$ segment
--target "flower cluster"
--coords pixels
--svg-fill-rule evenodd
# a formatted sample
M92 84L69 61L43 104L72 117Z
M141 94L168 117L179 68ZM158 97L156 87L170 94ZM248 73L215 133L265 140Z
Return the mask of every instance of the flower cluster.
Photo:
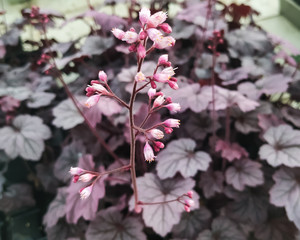
M116 28L112 29L112 33L113 33L115 37L130 44L129 50L132 52L137 52L138 58L141 59L145 57L147 53L151 51L156 48L159 49L163 49L175 45L175 39L170 36L164 36L160 30L166 33L172 33L172 28L167 23L163 23L167 20L167 14L161 11L151 15L150 10L146 8L142 8L139 14L139 18L142 29L137 34L136 29L132 28L128 31L124 32L123 30ZM153 46L146 51L146 41L143 41L149 37L153 42Z
M78 167L71 167L69 172L73 177L73 182L75 183L79 181L86 183L90 183L88 185L84 187L79 191L81 199L85 199L89 197L92 191L94 183L96 182L99 176L99 173L95 172L88 171Z

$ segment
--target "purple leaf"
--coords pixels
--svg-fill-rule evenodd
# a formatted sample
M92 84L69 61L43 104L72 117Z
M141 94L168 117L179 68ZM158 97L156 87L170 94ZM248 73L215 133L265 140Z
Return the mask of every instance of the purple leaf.
M5 96L0 99L0 103L1 109L4 113L5 112L13 111L20 106L20 101L19 101L16 99L10 96Z
M268 197L266 191L266 189L262 188L257 188L251 189L247 188L245 191L241 192L235 190L229 186L225 190L225 194L229 197L234 199L234 201L229 203L226 208L226 212L229 217L239 222L248 223L249 221L254 224L263 223L267 218L268 201Z
M7 96L13 97L14 98L20 101L22 101L28 99L32 93L32 91L27 87L4 87L0 89L0 97Z
M99 211L95 219L90 224L86 233L86 239L89 240L101 239L102 240L112 240L110 239L119 240L146 240L146 236L143 230L143 225L138 218L134 217L126 217L124 218L118 209L114 207L107 208L109 209Z
M105 177L101 177L94 185L90 196L86 199L81 199L79 192L82 188L86 186L86 184L80 182L76 183L71 183L67 190L68 195L66 201L66 213L67 211L66 218L68 223L72 223L76 224L80 217L82 217L86 220L93 220L96 216L97 211L98 207L99 199L103 198L105 194L105 186L104 181ZM79 161L78 167L87 170L91 171L95 171L95 164L92 158L92 155L84 155ZM101 173L103 170L100 169Z
M82 16L89 17L93 17L96 23L100 25L102 30L105 31L109 31L113 29L111 28L123 26L127 26L127 21L119 17L114 15L110 15L93 10L90 10L83 14L85 15Z
M4 193L3 192L0 201L0 211L3 211L4 213L8 213L12 211L18 210L22 208L35 206L34 205L36 204L34 199L33 196L32 189L30 185L23 183L19 183L21 184L14 184L8 187Z
M244 240L248 239L244 235L239 229L237 225L237 224L225 217L219 217L214 219L212 223L211 230L206 230L200 233L200 234L197 239L198 240L216 240L214 239L223 240Z
M242 111L237 108L232 108L231 111L231 115L236 118L235 125L236 129L244 134L247 134L251 132L259 132L260 130L258 122L258 117L262 114L268 114L272 113L272 106L270 103L266 102L260 102L260 106L258 107L254 110L249 112L243 113Z
M211 218L211 213L205 207L201 207L201 209L189 212L190 213L184 212L182 215L181 220L178 224L173 227L172 232L174 237L189 239L195 239L195 238L199 232L205 229L209 226L209 222Z
M279 119L276 115L272 114L258 114L257 119L258 117L258 124L261 129L265 132L271 127L275 127L280 125L284 123L283 121Z
M231 107L236 105L244 112L252 111L253 110L260 105L259 104L259 103L250 99L247 98L238 92L225 89L218 86L214 86L215 96L215 109L218 110L223 110L227 108L227 107ZM204 86L206 87L203 87L203 98L205 98L209 101L212 102L212 87L208 86ZM212 103L210 103L209 108L212 109Z
M228 85L235 84L244 79L247 79L248 77L248 71L244 68L240 67L232 70L228 70L224 71L219 74L219 78L220 78L223 80L222 85Z
M242 67L249 69L249 74L251 78L258 78L262 76L263 75L265 76L273 74L277 72L277 67L272 59L273 56L271 52L263 57L259 56L246 56L241 58L242 63Z
M210 169L204 173L202 173L200 179L199 186L203 191L204 195L206 198L210 198L214 196L217 193L221 193L223 192L223 188L224 176L222 172L218 171L214 171L211 169Z
M188 22L193 22L196 17L200 15L202 16L206 16L208 8L208 3L206 2L198 2L195 4L196 3L191 4L185 8L180 11L177 15L177 18Z
M254 100L258 100L260 98L261 94L261 93L257 88L255 84L251 82L244 82L238 85L238 91L246 96L250 99Z
M54 120L51 122L57 127L61 127L65 130L71 129L72 128L79 124L83 123L84 119L79 113L71 99L67 99L61 102L55 107L53 109ZM81 98L75 97L79 100Z
M300 110L292 107L283 107L281 110L282 113L285 119L286 119L295 125L295 126L300 128Z
M245 188L245 186L249 186L253 187L264 183L263 173L261 169L261 164L250 160L248 159L242 159L234 162L233 166L229 167L226 171L226 181L228 184L232 184L234 188L242 192Z
M14 158L18 156L18 155L25 159L35 161L39 160L41 156L44 149L44 140L49 139L51 135L51 132L48 126L44 125L41 118L35 116L25 115L18 115L12 122L13 127L7 126L0 129L0 149L3 149L10 158Z
M274 74L263 78L255 82L256 87L263 93L268 94L282 93L286 91L288 87L288 85L292 80L292 78L284 75L282 74Z
M68 145L63 148L62 152L56 161L54 167L54 174L57 178L65 183L69 182L71 178L71 176L68 172L72 166L73 167L74 167L78 165L78 161L79 157L85 154L85 149L81 141L73 141L72 143Z
M55 193L58 185L59 184L57 180L54 176L54 171L53 164L46 164L40 163L35 166L36 170L36 174L39 179L41 182L45 190L52 193Z
M300 188L299 179L300 175L299 172L299 168L291 169L284 167L275 172L273 178L276 184L271 188L270 192L270 202L276 206L281 207L285 207L287 214L288 218L295 223L298 229L300 228L300 208L299 204L300 198Z
M267 143L260 148L259 152L260 158L266 160L271 166L276 167L283 164L283 165L291 167L299 167L300 165L299 155L300 155L300 130L294 130L291 126L287 125L280 125L277 127L273 127L269 128L263 136Z
M66 201L67 191L66 193L67 188L65 187L63 188L59 188L57 194L55 198L50 204L48 208L47 212L44 216L43 220L43 224L46 225L47 228L50 228L56 225L59 219L66 215L66 209Z
M227 41L231 50L230 53L233 57L237 57L246 55L251 56L260 53L262 54L272 50L272 46L265 32L261 31L258 30L254 28L248 27L249 28L242 29L238 29L227 33L226 38Z
M235 159L240 159L243 157L248 157L248 154L246 150L238 144L236 143L229 143L225 141L221 140L218 140L216 143L215 149L217 152L221 151L221 156L231 162L232 161Z
M84 55L90 55L88 56L96 55L100 55L108 49L113 46L114 40L113 38L105 38L98 36L88 36L85 41L82 47L81 48L81 53Z
M48 106L55 97L55 94L46 92L36 92L32 94L31 94L29 98L28 100L27 98L27 106L30 108L39 108L44 106Z
M183 177L190 177L195 175L198 170L206 171L211 161L211 157L207 153L200 151L195 151L196 146L196 142L194 140L186 138L182 138L184 139L175 140L169 143L166 148L159 153L157 157L158 164L157 164L156 168L158 176L162 179L164 179L175 176L176 172L180 172Z
M188 134L192 139L199 140L203 140L207 135L207 134L212 132L213 130L213 125L211 120L211 116L209 116L209 114L204 111L199 114L197 114L191 113L185 124L183 126ZM220 126L221 125L217 122L216 126L215 126L217 130Z
M269 239L276 240L293 240L298 239L295 236L297 231L293 223L292 223L285 218L271 218L273 219L268 219L268 221L262 224L257 225L255 228L254 234L257 239L262 240L271 240Z
M125 171L116 173L110 175L109 180L110 185L115 186L113 185L122 184L129 184L131 180L130 172L128 171ZM116 161L110 165L109 166L107 169L107 171L115 169L129 164L129 160L121 159L121 160L123 164L121 165L122 164L118 161Z
M176 39L189 39L194 33L196 29L196 26L192 24L188 24L187 22L178 20L179 19L174 19L172 31L172 36Z
M171 200L175 199L179 196L186 193L190 190L195 186L195 182L190 178L184 179L180 178L161 180L155 175L151 173L147 173L142 177L137 178L137 185L139 197L139 200L143 202L158 202ZM170 232L174 224L179 223L182 211L184 213L184 205L176 201L170 203L150 205L142 205L143 211L142 215L145 223L147 227L152 227L154 231L158 234L163 237ZM194 202L195 200L195 208L198 208L198 196L195 192ZM133 199L131 199L131 206L133 202Z

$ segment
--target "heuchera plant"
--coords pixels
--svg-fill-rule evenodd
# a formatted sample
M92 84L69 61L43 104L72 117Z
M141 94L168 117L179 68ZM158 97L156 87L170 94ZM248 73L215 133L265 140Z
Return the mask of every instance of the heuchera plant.
M4 226L10 226L13 216L23 216L26 226L33 221L23 212L35 209L42 213L44 229L49 240L65 239L110 240L136 239L243 240L299 240L300 218L300 186L299 182L300 126L299 115L300 51L277 37L266 33L252 21L257 12L245 4L226 5L215 0L199 1L189 0L178 4L182 9L174 16L166 16L170 1L151 1L150 9L143 7L135 0L125 4L128 8L128 19L97 11L87 0L88 11L67 20L59 12L42 10L37 7L22 10L22 18L9 27L5 24L0 41L0 186L1 190L0 209L6 216ZM89 33L69 42L59 42L51 37L51 28L58 26L63 27L74 21L80 21L89 26ZM5 238L38 238L44 234L37 229L33 232L19 232ZM25 40L22 34L28 28L41 38ZM118 1L105 1L114 9Z

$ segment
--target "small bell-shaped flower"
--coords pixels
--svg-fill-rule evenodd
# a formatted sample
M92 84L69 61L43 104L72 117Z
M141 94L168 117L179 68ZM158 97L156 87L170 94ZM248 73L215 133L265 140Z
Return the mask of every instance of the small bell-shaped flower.
M150 16L150 18L149 18L147 23L147 27L151 28L155 28L159 25L166 21L167 15L165 12L160 11Z
M156 158L153 151L152 147L149 145L148 141L147 141L144 147L144 156L146 161L150 162L154 161L155 157Z
M96 95L91 96L86 100L85 105L86 107L90 108L94 106L99 102L100 98L100 94L96 94Z
M151 136L157 139L162 139L164 136L164 134L161 130L157 129L153 129L148 132L152 135Z
M142 82L146 80L146 78L144 74L140 71L140 72L137 73L135 77L135 81L138 82Z
M176 113L181 110L181 106L177 103L169 103L171 104L167 104L166 107L166 109L167 107L169 111Z
M177 119L173 119L172 118L168 119L163 122L166 127L175 128L179 128L180 122L181 121Z
M122 40L125 34L126 33L122 30L117 28L113 28L111 31L115 37L119 39L120 40Z
M148 21L150 17L151 13L149 9L148 8L144 8L144 6L139 13L139 19L143 27L146 23L147 24Z
M160 106L164 103L165 99L163 95L161 95L159 96L155 99L153 104L153 108L159 107Z
M80 197L82 200L88 198L90 195L92 191L93 187L92 183L91 185L88 186L83 188L79 191L80 195Z

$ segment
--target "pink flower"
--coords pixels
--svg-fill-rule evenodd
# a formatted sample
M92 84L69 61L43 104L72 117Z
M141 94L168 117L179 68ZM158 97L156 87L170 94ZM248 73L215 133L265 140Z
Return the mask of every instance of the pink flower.
M166 21L167 15L165 12L159 11L161 12L158 12L149 17L147 24L147 27L151 28L155 28L159 25Z
M185 205L189 207L193 207L195 204L193 200L191 199L186 199L185 201Z
M159 107L160 106L164 103L165 99L163 95L161 95L159 96L155 99L153 104L153 108Z
M153 137L157 139L162 139L164 136L164 134L161 130L157 129L153 129L148 132L153 136L151 137Z
M165 125L166 126L172 128L177 127L175 128L179 128L180 122L181 121L177 119L173 119L171 118L169 119L168 119L163 122Z
M137 52L140 59L145 58L146 55L146 51L144 46L142 45L144 44L139 44L139 46L137 48Z
M135 81L138 82L142 82L146 80L146 78L144 74L140 71L140 72L137 73L135 77Z
M170 78L170 76L166 74L158 73L157 73L153 75L153 79L158 82L162 82L163 83L168 82L168 81Z
M122 40L123 36L124 38L125 32L120 29L116 28L113 28L111 31L115 37L119 39L120 40Z
M96 175L88 173L86 173L80 176L79 177L79 181L86 182L88 182L92 180Z
M107 82L107 74L103 71L99 71L98 76L99 80L104 81L102 82Z
M150 162L154 161L155 158L153 150L149 144L148 141L147 141L144 147L144 156L146 161Z
M189 208L186 204L184 207L185 211L189 213L190 211L190 206Z
M192 199L193 195L193 190L192 192L191 190L187 192L187 196Z
M169 67L171 66L171 62L168 61L168 55L166 54L162 55L161 55L158 60L158 65L163 65L161 66Z
M166 74L170 76L170 77L174 75L175 75L174 68L172 67L166 67L168 68L164 68L161 72L161 74Z
M172 80L168 81L169 86L173 89L176 90L180 87L178 86L177 82L171 81Z
M165 147L165 146L162 142L156 141L154 143L156 147L160 149Z
M167 107L169 111L177 113L175 112L177 112L181 110L181 108L179 104L177 103L169 103L171 104L167 104L166 107L166 109Z
M69 171L70 174L73 175L78 175L84 172L85 170L81 168L77 167L71 167Z
M151 99L155 96L156 92L156 89L152 88L151 87L148 91L149 100L150 99Z
M97 95L93 95L88 98L85 103L85 106L89 108L95 106L98 102L100 98L100 96L98 93Z
M143 27L145 24L147 24L148 21L150 17L151 13L149 9L143 7L139 13L139 19L142 24Z
M160 24L159 27L166 33L171 33L172 31L172 30L171 26L167 23L162 23L164 24Z
M147 30L147 33L150 39L154 42L160 41L160 40L164 38L162 33L158 30L154 28L151 28Z
M130 31L126 31L122 39L122 41L126 41L129 44L135 43L138 39L138 34L136 32Z
M146 39L147 35L147 32L145 31L141 31L139 34L139 39L142 40Z
M88 186L83 188L79 191L81 199L85 199L89 197L92 191L93 186L91 185Z
M164 127L164 130L166 134L171 134L173 131L173 129L168 127Z
M158 41L155 41L155 47L158 49L163 49L169 47L174 46L176 41L173 37L169 36L165 37L162 38L156 40Z

